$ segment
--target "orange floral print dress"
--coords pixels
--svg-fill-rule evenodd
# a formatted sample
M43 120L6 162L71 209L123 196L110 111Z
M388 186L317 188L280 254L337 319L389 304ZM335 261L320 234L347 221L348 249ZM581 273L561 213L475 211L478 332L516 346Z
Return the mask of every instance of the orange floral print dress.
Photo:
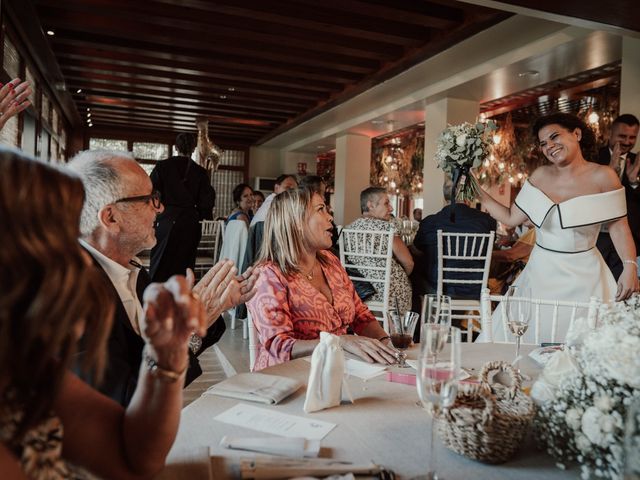
M259 277L256 285L257 293L247 304L254 323L258 331L259 347L254 370L260 370L269 366L285 362L291 360L291 351L296 340L317 340L321 331L339 335L345 335L349 329L357 335L371 322L377 321L373 315L356 294L354 287L340 262L334 255L326 251L320 253L328 262L320 267L330 288L333 299L333 304L300 274L285 276L276 264L269 262L259 266Z

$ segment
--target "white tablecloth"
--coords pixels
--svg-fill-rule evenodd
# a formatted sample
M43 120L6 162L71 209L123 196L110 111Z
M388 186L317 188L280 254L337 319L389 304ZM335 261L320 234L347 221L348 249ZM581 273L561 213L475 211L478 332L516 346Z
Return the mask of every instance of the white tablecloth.
M415 404L418 400L416 387L387 381L384 376L365 381L352 377L349 382L356 404L344 403L339 407L307 415L302 410L306 390L300 390L281 404L267 407L280 412L324 420L338 424L322 441L321 457L325 457L360 463L374 462L392 470L401 478L410 478L424 473L429 460L427 448L428 414ZM220 439L225 435L248 436L264 436L259 432L221 423L212 418L237 404L236 400L208 395L202 397L184 409L177 438L168 461L168 468L161 479L181 479L188 468L194 473L194 453L210 446L212 478L239 478L239 457L252 457L251 453L219 448ZM534 447L529 439L513 460L499 466L487 465L467 459L448 450L438 441L437 450L437 470L447 479L497 480L502 479L568 479L579 478L579 470L563 471L555 467L552 458ZM513 360L515 345L493 344L464 344L462 366L478 371L484 362L490 360ZM264 372L298 378L306 384L310 364L300 359L270 368ZM524 372L534 376L540 371L532 360L525 358L521 366ZM522 351L525 356L531 348L523 346ZM188 478L205 478L207 474L203 474Z

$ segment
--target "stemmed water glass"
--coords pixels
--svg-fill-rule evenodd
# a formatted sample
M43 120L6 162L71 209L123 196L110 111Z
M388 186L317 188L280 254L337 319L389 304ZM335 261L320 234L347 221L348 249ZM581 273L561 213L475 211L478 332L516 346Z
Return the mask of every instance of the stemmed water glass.
M504 298L506 305L507 324L511 332L516 338L516 357L513 363L516 368L520 358L520 348L521 338L526 332L529 325L531 310L531 295L529 287L519 286L509 286Z
M461 366L461 334L459 329L455 327L449 327L445 336L445 343L449 348L440 352L440 359L433 354L433 350L428 343L421 345L418 361L417 384L418 394L423 407L431 412L429 454L429 469L424 477L428 480L437 480L439 477L436 471L436 458L434 445L435 437L435 418L442 408L450 407L454 403L457 393L458 382Z
M389 310L387 313L389 320L390 337L393 345L397 350L396 356L398 363L397 367L405 368L409 366L406 363L406 354L404 351L411 345L416 325L419 318L419 314L414 312L408 311L401 316L397 310Z
M422 347L428 343L431 350L431 354L437 356L443 347L442 337L446 335L451 325L451 298L445 295L431 294L427 294L422 297L420 342Z

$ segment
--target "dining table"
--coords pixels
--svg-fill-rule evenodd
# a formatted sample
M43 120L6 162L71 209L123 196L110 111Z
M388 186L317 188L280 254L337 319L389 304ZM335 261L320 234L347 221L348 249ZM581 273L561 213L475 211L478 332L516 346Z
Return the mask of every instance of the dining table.
M426 473L430 464L428 446L430 421L428 412L419 404L416 386L387 380L386 374L366 380L350 376L346 379L354 402L352 404L343 393L343 401L339 406L308 414L303 410L310 367L309 359L298 359L267 368L261 372L296 379L306 385L276 405L253 405L279 412L334 423L335 427L321 441L320 457L359 464L375 463L393 472L397 478L409 479ZM215 420L216 416L241 403L251 404L251 402L205 394L183 409L178 434L168 458L166 468L160 478L164 480L240 478L240 460L255 457L255 453L224 448L219 445L223 436L250 437L263 437L267 434ZM530 432L513 458L503 464L491 465L472 460L449 450L437 438L435 447L436 469L442 479L504 480L533 479L579 479L579 468L564 470L557 467L553 458L536 446ZM486 362L494 360L513 361L515 349L514 344L486 343L464 343L462 350L462 365L465 371L476 375ZM534 380L540 373L542 368L527 354L535 347L522 345L519 367L524 374ZM415 373L414 369L391 366L387 370L396 373ZM409 360L417 357L417 346L407 350Z

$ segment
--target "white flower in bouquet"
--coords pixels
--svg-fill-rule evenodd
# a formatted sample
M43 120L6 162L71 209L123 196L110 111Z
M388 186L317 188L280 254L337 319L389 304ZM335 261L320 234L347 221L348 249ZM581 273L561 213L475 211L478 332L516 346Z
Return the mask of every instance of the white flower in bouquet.
M572 349L566 354L572 355L577 369L573 374L561 374L557 376L551 399L547 399L539 405L535 422L535 430L538 438L562 465L576 460L580 465L583 478L595 477L610 479L622 479L624 430L624 419L632 402L640 397L640 297L636 296L628 301L603 308L600 315L603 325L584 336L584 343L580 348ZM554 366L549 361L541 377L545 377ZM632 440L640 442L640 437Z

